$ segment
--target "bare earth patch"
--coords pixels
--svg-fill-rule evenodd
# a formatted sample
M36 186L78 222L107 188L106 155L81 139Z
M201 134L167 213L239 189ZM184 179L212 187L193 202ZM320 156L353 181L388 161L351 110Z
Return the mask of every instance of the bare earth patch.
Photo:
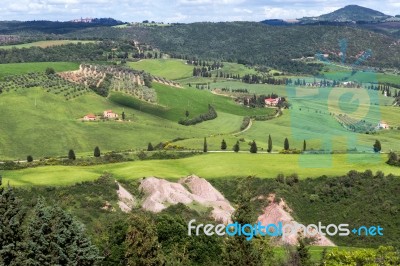
M258 221L260 221L263 226L270 224L277 224L281 221L283 225L288 224L295 225L297 223L290 214L292 211L287 205L282 198L279 203L275 202L275 194L270 194L267 199L269 203L267 207L264 209L264 213L258 217ZM321 235L322 234L317 233L315 237L312 245L319 246L335 246L335 244L325 236ZM284 239L278 238L273 237L274 241L279 245L285 244L294 245L298 244L297 238L297 234L292 234Z
M119 199L118 204L121 210L126 213L129 213L135 205L135 200L131 193L130 193L117 182L116 182L118 186L117 194Z
M157 213L168 207L168 205L181 203L185 204L198 203L204 206L213 208L211 215L216 221L226 223L231 222L231 216L234 211L234 209L221 193L212 186L209 182L202 178L192 175L185 178L183 178L177 183L153 177L146 178L141 181L140 188L145 194L145 198L142 205L144 209Z

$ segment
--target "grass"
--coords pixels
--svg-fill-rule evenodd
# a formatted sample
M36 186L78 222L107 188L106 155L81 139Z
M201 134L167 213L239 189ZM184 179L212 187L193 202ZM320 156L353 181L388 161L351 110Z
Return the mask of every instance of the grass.
M227 153L211 153L203 155L181 159L171 160L161 160L139 161L105 165L82 167L84 166L52 166L14 171L3 171L3 176L5 183L9 182L14 186L25 186L42 185L53 186L73 184L81 181L92 180L106 172L113 174L116 179L134 179L151 176L176 179L192 174L211 179L216 178L226 178L253 175L263 178L274 178L280 173L287 175L297 172L300 178L313 177L318 177L322 175L333 176L343 175L351 170L364 171L368 168L374 172L382 171L386 174L391 173L400 177L400 168L393 167L385 164L387 155L358 154L354 155L293 155L271 154ZM319 163L330 165L327 167L319 167Z
M193 67L185 63L187 62L183 60L167 59L146 59L136 62L131 62L127 64L132 68L138 70L143 70L152 74L153 75L165 78L171 80L176 80L191 77L193 72Z
M272 112L270 109L252 109L246 108L235 103L231 98L215 95L209 92L195 89L183 89L173 88L165 85L154 83L153 86L157 93L158 101L158 106L145 103L134 98L123 95L117 93L112 95L110 98L116 102L123 103L136 109L144 111L154 115L168 119L176 122L185 117L185 111L188 110L190 114L189 118L208 112L208 103L214 106L217 112L222 112L240 116L264 114L268 114Z
M311 256L311 261L315 262L319 262L321 259L323 251L326 247L327 253L331 252L335 250L354 251L362 249L363 248L351 247L345 247L341 246L337 247L331 247L313 246L309 246L309 252ZM281 259L286 259L287 256L286 251L284 247L274 247L274 251L276 256Z
M29 88L0 94L0 108L2 112L0 119L0 159L24 159L29 153L35 158L53 156L66 155L67 151L72 148L78 153L92 151L95 146L99 146L104 151L134 149L141 149L147 147L148 142L155 144L162 141L171 140L177 137L200 137L205 136L210 132L200 127L194 128L182 126L178 123L115 104L107 99L91 93L78 97L73 100L67 101L61 96L46 92L39 88ZM120 114L125 110L126 118L133 121L131 122L81 122L80 118L89 113L101 114L106 109L111 109Z
M398 84L400 81L400 76L390 73L368 72L358 71L353 75L351 75L351 68L338 65L329 65L324 67L324 71L321 73L329 77L341 78L346 77L350 80L355 80L361 82L374 82Z
M39 41L30 43L18 44L14 45L10 45L0 46L0 49L11 49L15 48L19 49L23 48L38 47L45 48L47 47L61 45L72 44L83 43L81 44L88 43L93 43L94 41L71 40L48 40L46 41Z
M16 63L4 64L0 64L0 78L11 75L18 75L25 74L31 72L43 72L49 67L53 68L55 71L59 72L75 70L79 68L79 64L74 62L37 62L33 63Z

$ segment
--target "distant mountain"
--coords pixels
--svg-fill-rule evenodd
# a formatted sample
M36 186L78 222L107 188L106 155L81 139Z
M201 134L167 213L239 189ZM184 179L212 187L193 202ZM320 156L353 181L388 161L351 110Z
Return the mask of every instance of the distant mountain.
M266 19L268 20L264 20L260 22L267 25L276 26L286 26L292 24L290 23L289 23L281 19Z
M368 8L356 5L348 5L333 12L316 17L311 17L301 18L302 22L316 22L320 21L325 22L378 22L383 21L391 17L391 16L385 14L381 12Z

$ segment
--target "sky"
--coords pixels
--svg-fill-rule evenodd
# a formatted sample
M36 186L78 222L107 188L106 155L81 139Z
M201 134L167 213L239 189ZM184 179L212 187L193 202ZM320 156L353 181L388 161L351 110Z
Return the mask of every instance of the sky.
M368 0L360 1L324 0L312 0L308 1L298 0L175 0L1 0L0 12L1 16L0 20L53 20L66 21L79 18L111 17L126 22L139 22L146 20L169 23L176 22L184 23L204 21L258 21L277 18L288 19L300 18L306 16L316 16L328 13L350 4L356 4L377 10L390 15L400 14L400 0L388 0L372 1Z

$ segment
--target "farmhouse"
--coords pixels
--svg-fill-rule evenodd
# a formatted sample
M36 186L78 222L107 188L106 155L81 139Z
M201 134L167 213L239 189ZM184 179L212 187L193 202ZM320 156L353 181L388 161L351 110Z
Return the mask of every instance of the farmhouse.
M266 98L265 101L265 105L268 106L277 106L280 100L280 97L274 99L272 98Z
M389 129L389 125L384 121L380 121L377 126L376 128L379 129Z
M88 114L84 116L83 119L85 121L95 121L96 120L96 116L93 114Z
M106 118L112 119L114 118L118 118L118 114L115 113L114 114L112 110L107 110L103 112L103 117Z

